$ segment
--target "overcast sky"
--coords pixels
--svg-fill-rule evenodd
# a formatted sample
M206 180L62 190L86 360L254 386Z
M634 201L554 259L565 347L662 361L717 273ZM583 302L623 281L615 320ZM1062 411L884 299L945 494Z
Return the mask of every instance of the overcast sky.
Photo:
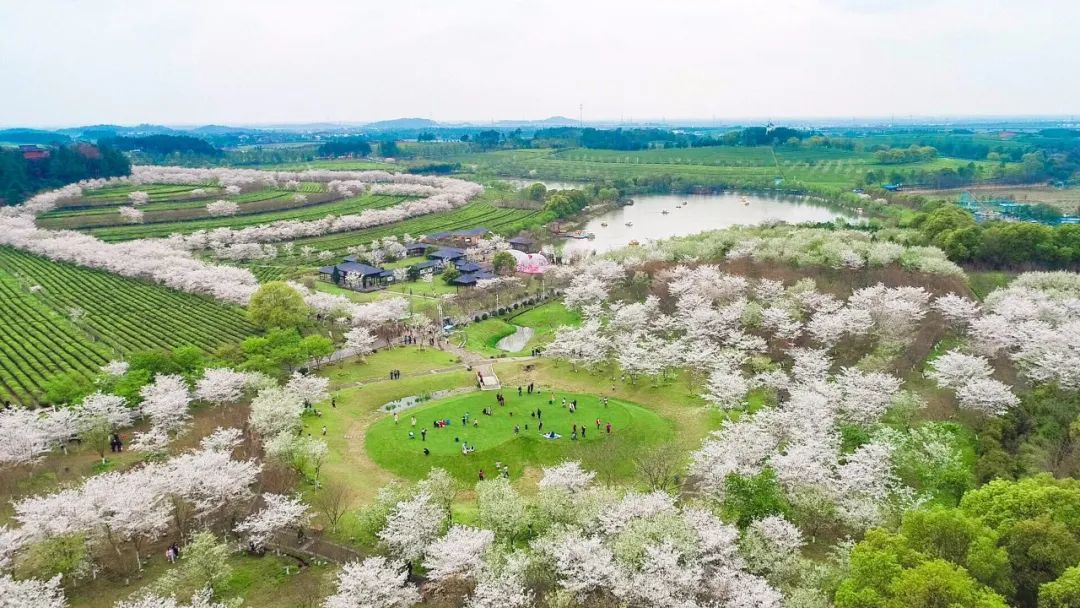
M691 0L0 0L0 125L49 126L97 123L238 124L327 121L368 121L410 116L448 120L537 119L559 114L576 118L582 105L584 119L906 116L1080 114L1080 2L1071 0Z

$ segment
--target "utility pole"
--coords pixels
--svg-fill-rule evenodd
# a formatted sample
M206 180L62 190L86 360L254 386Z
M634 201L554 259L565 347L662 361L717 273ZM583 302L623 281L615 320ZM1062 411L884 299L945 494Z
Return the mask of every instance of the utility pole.
M583 104L579 103L579 127L583 129Z

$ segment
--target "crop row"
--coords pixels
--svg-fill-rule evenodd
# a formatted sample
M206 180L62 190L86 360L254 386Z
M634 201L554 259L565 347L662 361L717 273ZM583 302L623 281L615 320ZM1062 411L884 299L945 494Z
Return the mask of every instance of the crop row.
M112 349L121 353L156 348L171 348L182 345L193 345L209 351L223 343L238 341L254 332L242 309L222 304L209 299L98 271L49 260L9 248L0 248L0 265L18 278L26 285L40 285L41 289L37 295L54 310L66 316L73 307L85 311L79 323L90 334Z
M32 295L23 291L13 276L0 272L0 398L26 404L36 401L46 380L53 375L61 373L74 373L86 378L94 376L107 358L106 350L89 342L88 337L74 325L45 306Z
M272 190L263 190L255 193L224 197L214 193L196 198L183 197L179 199L168 199L148 203L139 207L145 214L145 221L149 223L194 218L203 219L207 217L206 204L212 200L224 199L238 202L242 211L256 212L275 208L279 205L278 200L292 202L292 192ZM97 205L89 207L69 205L43 214L38 218L39 224L48 228L78 229L99 227L120 223L119 207L131 205L126 199L106 205ZM275 201L267 207L266 201Z
M297 246L310 245L320 250L329 250L343 255L350 246L367 245L373 240L393 235L399 236L407 233L417 237L435 232L465 229L483 226L495 230L505 225L521 221L536 213L528 210L497 208L485 202L474 202L456 210L445 213L422 216L366 230L329 235L296 241Z
M367 209L378 209L395 205L405 200L405 197L382 195L362 195L345 199L331 200L319 199L302 202L293 202L291 193L278 198L257 203L249 203L241 207L241 212L234 216L220 217L201 217L189 220L117 226L91 229L91 233L105 241L114 241L161 237L176 233L189 233L199 230L208 230L221 227L236 228L259 225L284 220L308 221L321 219L329 215L341 215L358 213ZM260 211L253 213L243 213L244 209L252 205L260 205Z

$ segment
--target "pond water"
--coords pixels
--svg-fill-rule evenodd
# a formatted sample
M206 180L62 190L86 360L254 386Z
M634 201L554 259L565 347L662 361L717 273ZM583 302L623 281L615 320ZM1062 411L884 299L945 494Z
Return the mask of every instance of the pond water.
M496 347L501 350L508 352L517 352L523 350L534 335L534 328L530 327L516 326L516 332L501 339L496 343Z
M731 192L718 194L698 195L641 195L632 197L635 204L617 208L593 218L582 229L595 235L595 239L566 239L564 249L564 255L576 252L604 252L626 246L635 240L642 244L649 241L738 225L754 225L777 220L793 223L830 221L840 218L854 220L853 216L797 196L743 194Z

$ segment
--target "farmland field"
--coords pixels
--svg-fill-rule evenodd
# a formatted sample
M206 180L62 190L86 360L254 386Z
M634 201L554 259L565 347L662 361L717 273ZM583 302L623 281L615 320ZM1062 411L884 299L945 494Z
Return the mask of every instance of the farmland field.
M296 241L297 246L309 245L321 250L326 250L343 255L349 247L362 244L367 244L376 239L392 235L410 234L416 236L442 231L458 230L482 226L495 231L505 231L539 213L535 211L515 209L498 208L482 200L477 200L451 212L412 218L404 221L360 231L332 234L309 238Z
M896 171L933 170L966 166L972 161L947 158L901 164L880 164L871 153L828 148L761 147L713 147L657 149L630 151L588 149L525 149L453 155L447 158L480 175L519 177L567 181L623 180L669 178L679 186L770 188L780 184L787 188L805 186L846 189L852 187L870 170L886 175ZM988 169L994 164L980 160L976 166Z
M223 197L215 188L208 188L207 193L193 198L189 187L173 186L153 186L142 189L150 195L150 202L139 207L144 213L144 223L132 224L124 222L118 208L130 205L126 195L133 190L130 186L112 187L92 192L40 216L37 222L44 228L85 230L106 241L114 241L167 236L174 233L184 233L223 227L237 228L284 220L315 220L331 215L354 214L364 210L389 207L405 201L408 197L384 195L362 195L345 198L316 190L319 184L301 184L300 189L303 198L297 197L298 193L290 190L266 189ZM240 206L235 216L211 217L206 208L207 203L219 199L234 201Z
M239 341L256 331L240 308L111 274L46 259L5 247L0 249L0 309L4 313L0 325L0 339L11 348L1 349L4 359L0 363L0 391L5 399L33 402L39 399L42 384L51 376L61 372L70 372L89 377L109 358L118 358L135 351L191 345L209 351L224 343Z

